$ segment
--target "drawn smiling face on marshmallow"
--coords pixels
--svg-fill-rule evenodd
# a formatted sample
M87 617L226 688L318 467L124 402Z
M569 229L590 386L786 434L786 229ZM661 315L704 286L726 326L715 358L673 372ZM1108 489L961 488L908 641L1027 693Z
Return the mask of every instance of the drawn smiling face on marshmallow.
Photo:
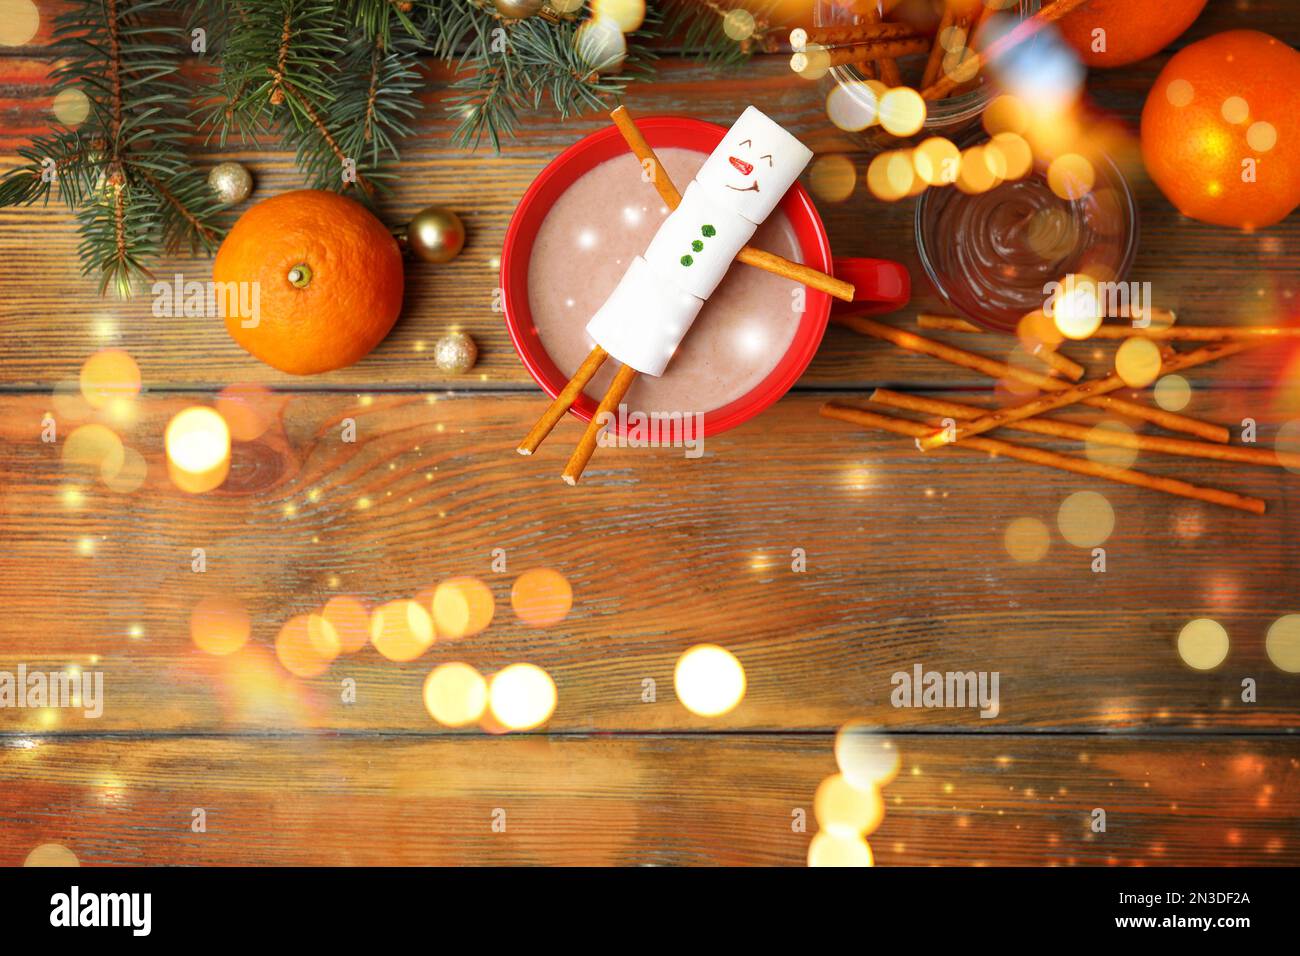
M740 116L705 162L696 176L696 181L707 189L710 201L734 211L752 223L761 224L771 213L814 155L793 136L751 105Z

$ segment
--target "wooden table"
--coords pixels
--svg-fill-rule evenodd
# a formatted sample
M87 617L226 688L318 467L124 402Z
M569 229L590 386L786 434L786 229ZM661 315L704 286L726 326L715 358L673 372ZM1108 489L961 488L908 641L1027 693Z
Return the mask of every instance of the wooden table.
M557 478L580 425L567 420L537 456L521 460L512 449L545 404L516 357L492 301L504 228L527 183L561 148L606 120L532 117L500 155L454 151L435 81L396 192L381 209L391 224L434 202L460 210L471 234L464 255L446 267L411 266L405 315L386 342L357 366L303 381L278 374L235 347L218 320L152 317L149 298L103 300L79 273L74 228L60 205L0 212L0 670L78 666L103 670L107 703L98 721L74 711L0 710L0 864L18 864L39 843L62 843L85 864L306 863L801 864L816 824L793 826L834 764L834 731L854 718L884 725L902 750L903 772L885 791L887 818L871 840L879 864L1300 864L1300 680L1269 663L1263 637L1276 617L1300 610L1298 477L1287 472L1142 456L1139 467L1267 498L1262 519L982 456L920 456L907 443L819 418L827 397L854 399L877 384L924 393L989 383L833 327L797 389L759 419L709 442L704 460L685 462L676 451L601 450L576 491ZM1134 274L1190 324L1272 320L1296 310L1300 217L1252 235L1185 221L1146 181L1138 182L1143 240ZM284 621L345 593L377 604L462 573L482 577L497 596L497 616L486 633L396 665L368 648L312 680L292 680L275 662L271 642ZM39 439L54 384L75 378L86 357L105 347L125 348L141 365L146 389L121 433L150 463L146 485L126 496L89 483L69 495L57 448ZM844 151L864 167L858 144L826 123L817 89L771 55L732 75L668 56L655 83L635 86L627 102L637 116L679 111L724 124L753 101L822 153ZM559 708L542 732L503 736L441 730L422 709L421 683L435 662L463 658L488 673L517 660L542 665L559 685ZM277 422L259 441L235 444L230 479L215 493L190 497L170 485L160 445L168 417L233 382L266 382L284 399ZM1282 349L1268 349L1194 371L1191 413L1233 425L1254 417L1266 444L1280 422L1299 416ZM911 204L881 205L860 186L848 202L820 205L838 254L901 257L917 280L914 302L894 323L937 306L914 257ZM749 674L745 701L722 719L692 717L672 693L673 664L686 647L709 640L732 649ZM46 24L34 42L0 58L3 163L48 120ZM924 668L1000 672L1001 713L891 707L892 673ZM254 620L251 645L230 659L198 653L187 630L191 607L210 593L242 600ZM1117 515L1104 574L1055 531L1060 501L1082 488L1104 493ZM573 585L574 609L558 626L531 629L510 612L511 581L531 567L554 567ZM1300 28L1286 2L1212 3L1185 40L1248 24L1296 44ZM1090 80L1095 101L1132 125L1164 56ZM1181 626L1199 616L1222 621L1232 637L1228 660L1208 673L1184 666L1174 645ZM472 375L447 378L434 369L429 347L453 325L473 333L483 354ZM224 152L254 169L260 199L301 183L287 152ZM1046 559L1018 565L1002 545L1008 522L1034 516L1053 529ZM946 340L997 355L1009 342L950 333ZM160 268L206 280L208 263L185 258ZM1101 372L1111 349L1073 351ZM358 441L340 441L342 419L356 419ZM206 549L206 573L191 572L192 548ZM1095 807L1107 810L1106 833L1089 828ZM1258 682L1257 703L1241 702L1246 677ZM339 700L345 678L356 681L357 703ZM206 810L207 832L192 832L194 808ZM794 548L806 551L806 572L791 571ZM507 571L492 571L493 550L505 549Z

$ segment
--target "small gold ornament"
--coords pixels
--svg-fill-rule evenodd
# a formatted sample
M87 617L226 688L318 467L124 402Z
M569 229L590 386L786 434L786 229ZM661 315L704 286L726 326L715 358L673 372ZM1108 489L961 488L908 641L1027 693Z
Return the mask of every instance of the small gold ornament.
M252 189L252 177L246 168L239 163L227 161L214 166L209 173L208 180L209 185L217 196L220 202L226 205L232 205L247 199Z
M436 342L434 349L435 363L440 370L457 374L468 372L474 365L477 359L477 346L472 337L465 333L456 332L445 335Z
M534 16L542 10L545 0L494 0L494 5L499 16L505 19L524 19Z
M445 263L455 258L462 250L465 240L465 228L459 216L450 210L439 207L428 207L415 215L405 229L398 236L400 242L422 260L434 263Z

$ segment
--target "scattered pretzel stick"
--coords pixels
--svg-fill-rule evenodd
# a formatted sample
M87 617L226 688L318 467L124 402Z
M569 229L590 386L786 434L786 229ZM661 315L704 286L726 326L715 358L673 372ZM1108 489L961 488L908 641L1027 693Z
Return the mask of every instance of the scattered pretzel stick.
M1126 339L1132 337L1141 337L1160 340L1201 342L1244 339L1248 340L1300 338L1300 326L1176 326L1160 327L1153 325L1144 328L1123 324L1104 324L1090 337L1096 339Z
M652 184L670 210L676 209L681 200L680 193L666 173L661 167L655 154L626 108L621 105L610 112L611 120L622 135L626 143L642 166L643 173L649 173Z
M1300 454L1236 445L1228 445L1100 428L1054 418L1033 417L1008 424L1007 428L1048 436L1134 449L1162 454L1300 470ZM870 397L870 401L889 407L964 420L975 419L986 413L987 408L877 388Z
M917 441L918 449L925 451L956 441L961 441L991 429L1128 387L1119 374L1113 373L1103 378L1089 380L1049 394L1044 394L1017 405L1004 407L967 422L955 429L941 429ZM1163 371L1172 372L1217 360L1242 351L1250 346L1248 342L1237 341L1212 344L1188 353L1177 354L1163 363Z
M791 30L789 39L791 47L795 52L804 52L809 45L826 46L855 45L893 39L912 38L919 35L920 31L909 23L881 22L878 14L873 11L861 13L866 22L839 26L815 27L799 27Z
M926 52L930 47L929 38L922 36L888 39L847 46L841 46L828 49L825 65L831 67L860 64L883 58L892 59L913 54ZM790 66L795 73L804 73L811 63L806 52L797 52L791 55Z
M1048 6L1042 7L1036 14L1021 21L1013 28L976 55L976 71L981 70L1013 48L1037 34L1040 30L1084 4L1088 0L1056 0ZM926 100L942 99L966 79L949 75L925 85L920 95Z
M1015 364L1002 362L860 316L833 316L832 321L865 335L882 339L906 350L928 355L981 373L995 379L1011 378L1050 392L1059 392L1071 387L1058 379ZM1226 443L1230 437L1227 428L1110 395L1101 395L1085 399L1084 404L1107 409L1115 413L1150 422L1166 429L1194 435L1208 441Z
M1084 367L1075 362L1060 352L1039 342L1027 353L1038 359L1060 374L1072 381L1079 381L1085 372ZM959 317L924 313L918 313L916 320L918 328L936 331L948 331L983 334L985 330Z
M938 77L945 52L944 43L944 36L954 25L956 21L956 16L951 3L944 2L944 11L937 30L922 77L921 85L923 89L932 86Z
M1093 477L1097 477L1190 499L1199 500L1259 515L1265 513L1266 503L1262 500L1226 491L1195 485L1180 480L1097 463L1090 460L983 436L974 436L959 444L950 447L1012 458ZM828 403L819 410L822 416L920 439L931 432L930 425L909 419L894 417L839 403Z
M883 56L876 61L875 66L881 80L889 87L897 87L903 85L900 71L895 59ZM865 7L861 15L868 24L881 24L881 15L879 10L873 2Z

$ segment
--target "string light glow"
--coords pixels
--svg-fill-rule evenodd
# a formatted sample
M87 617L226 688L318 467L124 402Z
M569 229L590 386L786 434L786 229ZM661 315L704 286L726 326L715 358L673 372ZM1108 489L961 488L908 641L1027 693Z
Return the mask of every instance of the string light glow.
M218 487L228 475L230 462L231 436L225 420L214 409L203 406L193 406L182 411L172 418L165 431L165 445L171 480L182 490L192 493L201 493Z
M556 625L566 617L572 605L572 590L567 579L558 571L548 568L537 568L525 572L516 579L512 588L511 601L515 613L524 623L534 627L546 627Z
M439 665L426 678L423 689L423 700L427 711L434 720L447 727L462 727L476 723L483 715L488 703L488 683L475 668L466 663L452 662Z
M376 608L371 617L370 640L380 654L391 661L404 662L418 658L433 644L435 634L432 616L422 605L412 600L396 600Z
M246 644L251 632L250 618L247 611L241 603L233 599L213 596L202 598L191 611L190 626L192 641L202 651L217 656L224 656L235 652Z
M859 788L850 783L841 773L826 778L819 786L814 797L814 814L820 828L838 837L851 838L866 836L875 830L883 819L885 812L884 802L878 789L874 786Z
M689 711L699 716L714 717L723 715L735 708L744 697L747 684L745 672L740 662L730 651L713 644L700 644L689 649L678 659L674 673L674 684L677 697Z
M538 727L550 719L557 702L557 691L553 680L545 670L532 664L520 663L509 666L492 676L488 690L490 711L493 718L507 730L524 731Z
M896 745L880 728L862 721L854 721L844 725L838 732L834 746L834 754L838 768L847 780L859 789L882 788L894 780L900 769L901 755Z
M1179 633L1177 644L1179 655L1188 666L1200 670L1209 670L1215 668L1226 659L1229 649L1229 639L1227 631L1216 621L1206 618L1200 618L1187 623Z

